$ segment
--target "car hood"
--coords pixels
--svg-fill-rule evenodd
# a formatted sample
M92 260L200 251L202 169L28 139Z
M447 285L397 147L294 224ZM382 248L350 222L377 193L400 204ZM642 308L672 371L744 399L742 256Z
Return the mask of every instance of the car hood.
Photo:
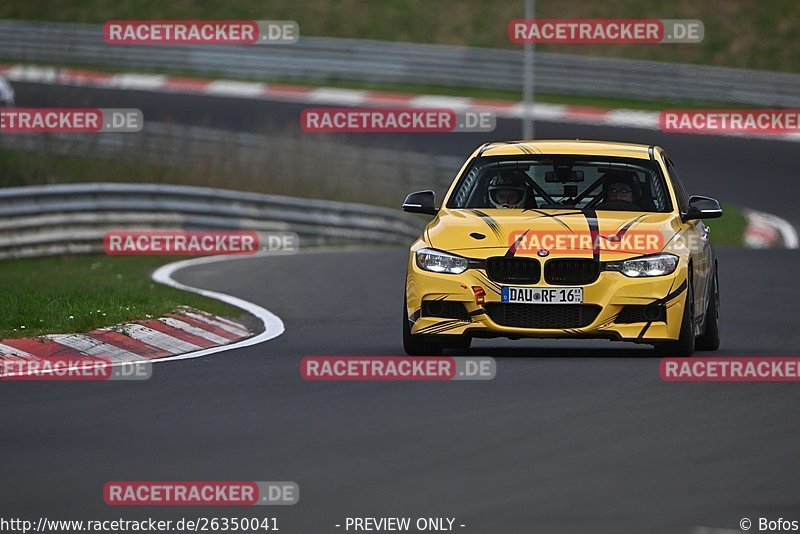
M543 247L549 257L592 257L605 261L622 259L669 250L674 246L675 238L681 227L679 218L671 213L563 209L559 210L530 209L524 210L489 209L464 209L452 210L442 209L426 230L426 241L431 247L475 258L483 258L495 255L536 255ZM554 245L550 248L537 246L544 244Z

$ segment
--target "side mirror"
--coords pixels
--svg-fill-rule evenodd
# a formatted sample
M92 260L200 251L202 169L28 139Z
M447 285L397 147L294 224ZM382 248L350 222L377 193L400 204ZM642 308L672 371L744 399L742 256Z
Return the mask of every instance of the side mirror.
M718 201L710 197L698 196L691 196L689 199L687 212L683 216L683 220L706 219L717 218L723 216L723 211Z
M435 206L435 195L433 191L428 190L411 193L407 196L401 208L406 212L432 215L436 215L438 210Z

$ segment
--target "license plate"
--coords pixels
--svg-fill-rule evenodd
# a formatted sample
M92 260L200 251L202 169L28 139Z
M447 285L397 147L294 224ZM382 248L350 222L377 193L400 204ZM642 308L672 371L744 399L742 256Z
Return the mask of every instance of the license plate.
M502 286L501 297L502 302L511 303L546 304L579 304L583 303L583 288L577 287L549 288L538 288L516 287Z

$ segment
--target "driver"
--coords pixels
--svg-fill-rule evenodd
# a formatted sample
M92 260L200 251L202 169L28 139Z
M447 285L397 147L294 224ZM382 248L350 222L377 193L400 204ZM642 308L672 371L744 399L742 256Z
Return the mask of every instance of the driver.
M521 208L525 207L528 196L528 189L525 172L517 170L498 173L489 180L489 200L494 208Z
M639 191L637 180L629 175L620 173L606 174L604 180L604 199L598 207L608 204L618 204L622 203L629 204L638 205Z

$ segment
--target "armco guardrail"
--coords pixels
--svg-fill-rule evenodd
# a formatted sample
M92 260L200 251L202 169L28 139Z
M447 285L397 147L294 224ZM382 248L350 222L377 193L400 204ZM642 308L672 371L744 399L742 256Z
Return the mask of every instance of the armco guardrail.
M55 158L59 156L96 160L108 174L124 173L128 181L179 183L286 194L290 196L311 193L319 198L345 199L397 207L408 192L423 189L433 189L442 195L463 163L463 158L421 152L352 145L332 135L305 136L289 130L277 136L204 127L147 122L143 130L134 134L100 133L88 136L65 133L35 134L0 134L0 148L36 154L41 158L53 158L48 165L56 182L64 181L58 174L69 174ZM160 172L158 180L146 169L133 176L123 162L144 166L175 167L176 173ZM176 180L179 174L184 180Z
M21 187L0 189L0 259L102 251L102 238L107 231L128 229L245 230L263 234L272 231L291 231L300 235L300 246L339 243L409 244L421 231L422 221L396 210L360 204L296 198L209 188L167 185L116 183L89 183L81 184Z
M295 45L267 46L113 46L104 44L101 25L94 25L0 20L0 56L6 60L41 62L56 64L105 66L117 69L152 69L220 75L234 78L332 80L424 84L459 87L491 88L516 91L522 88L522 55L521 51L332 38L302 37ZM538 52L536 56L536 91L547 93L651 99L725 102L769 106L800 107L800 75L663 62L602 58Z

